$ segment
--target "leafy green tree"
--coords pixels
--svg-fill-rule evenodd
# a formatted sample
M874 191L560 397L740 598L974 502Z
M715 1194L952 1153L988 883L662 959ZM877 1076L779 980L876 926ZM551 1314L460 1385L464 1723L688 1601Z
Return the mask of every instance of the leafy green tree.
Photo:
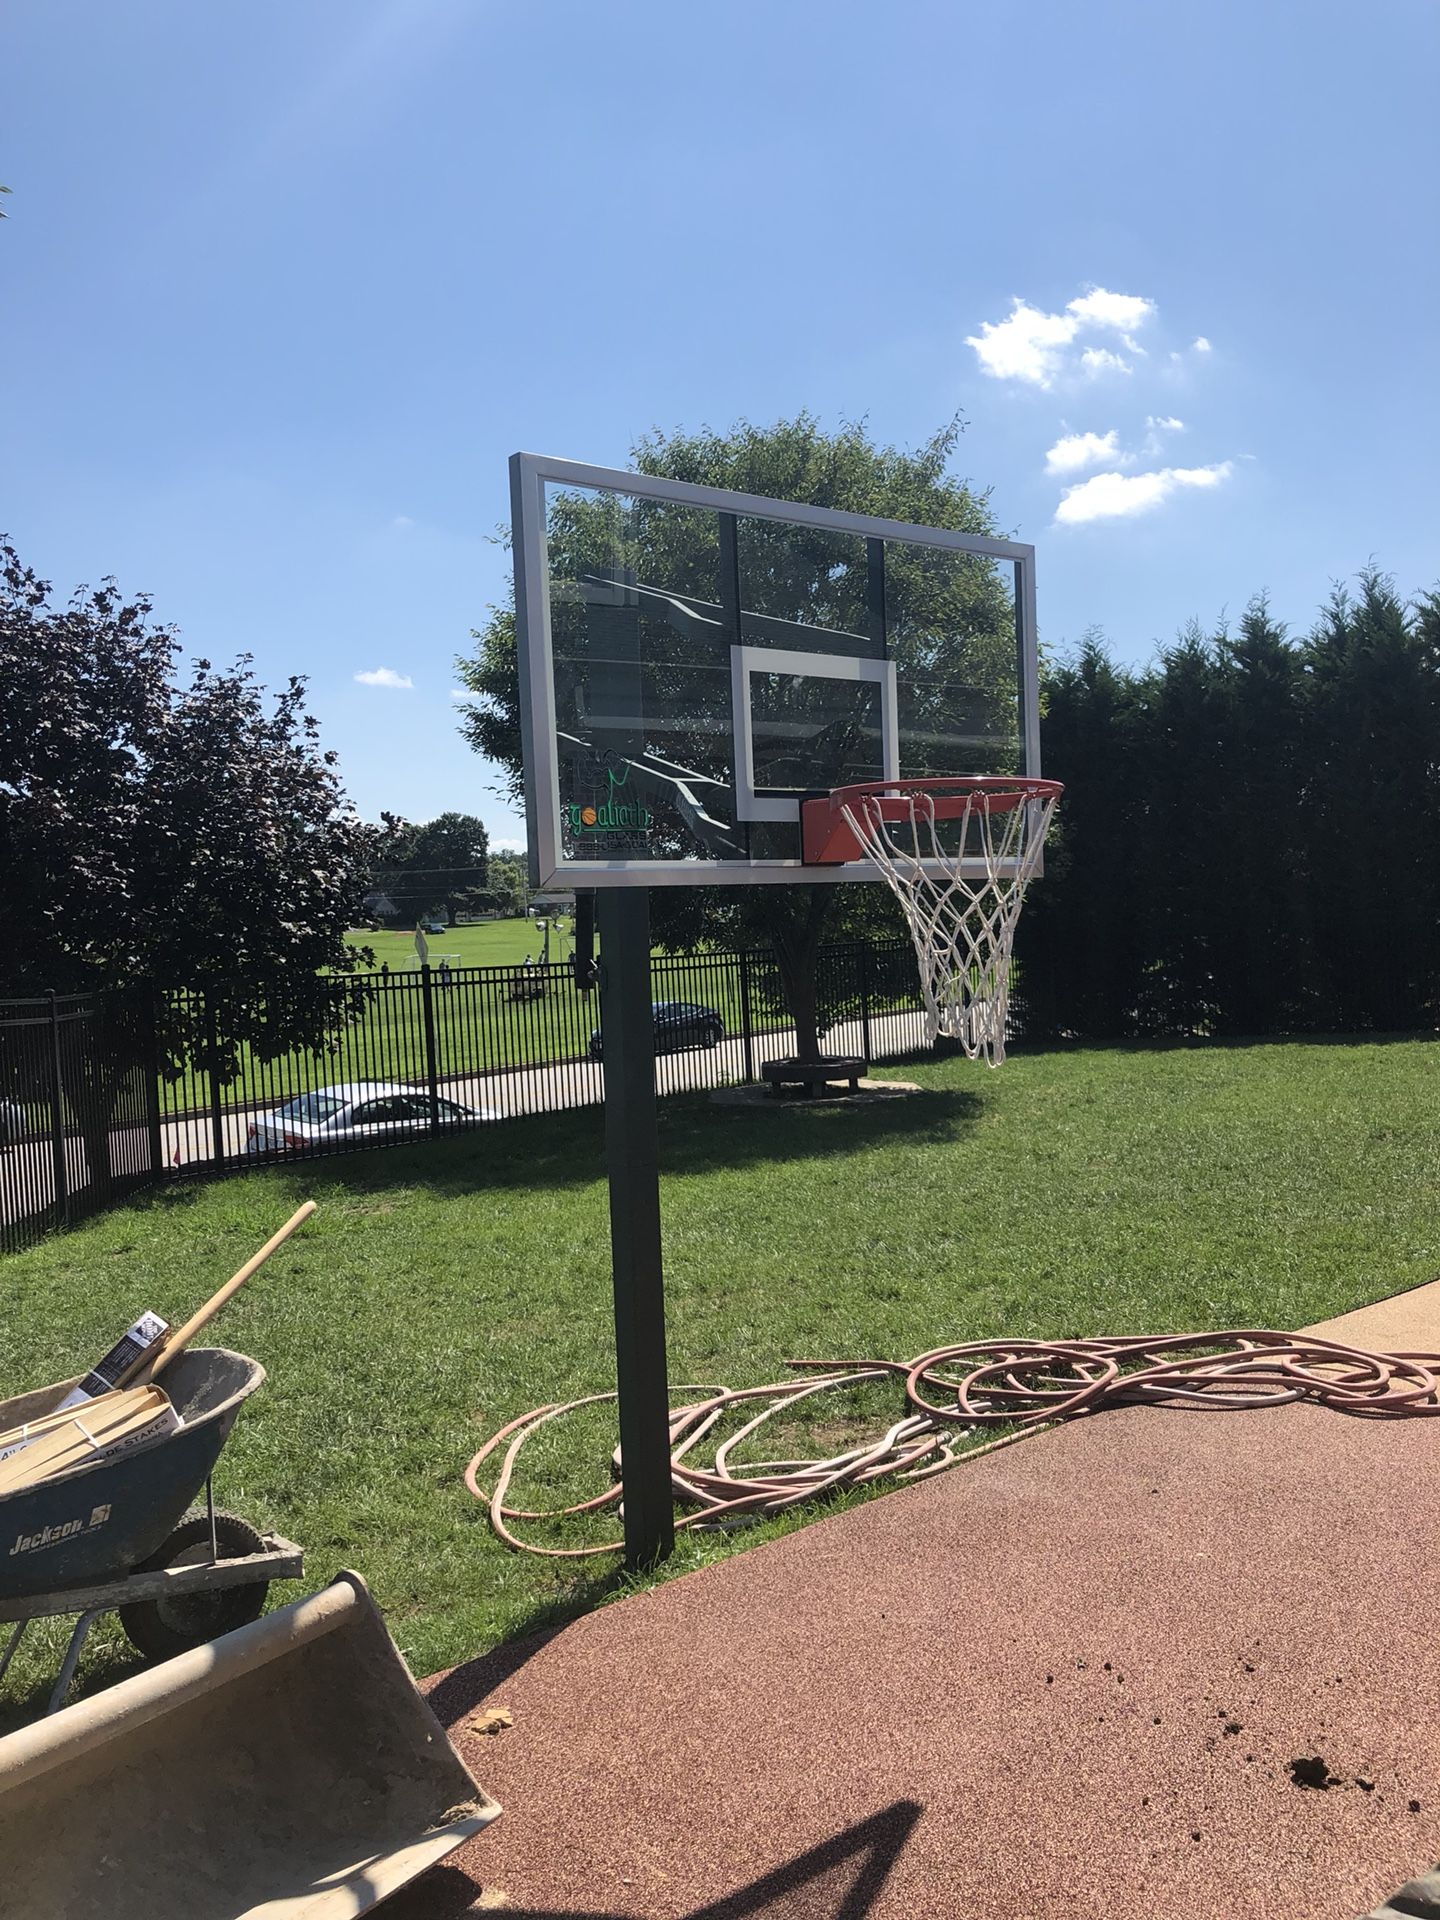
M420 825L389 818L377 843L375 865L369 879L370 886L388 896L401 920L417 921L439 912L451 917L474 894L489 886L488 831L476 816L450 811Z
M524 913L528 890L523 856L510 853L494 853L490 855L489 868L490 889L495 896L497 910L505 917L518 917Z
M632 448L633 465L642 472L699 484L986 535L996 532L987 497L948 471L961 426L955 421L914 452L876 445L862 424L826 434L810 415L761 428L742 423L727 433L653 434ZM701 946L773 946L802 1058L818 1057L820 1028L843 1009L823 1004L816 965L821 943L899 929L898 913L881 887L797 885L720 889L656 889L651 898L657 942L678 952ZM966 727L987 733L986 701L1014 700L1014 623L1009 599L986 562L914 551L900 553L887 572L892 648L900 660L901 701L959 632L970 646ZM614 502L574 496L552 500L549 535L555 569L570 578L623 571L705 599L715 576L715 517L643 501L622 514ZM840 562L825 541L768 540L763 526L754 535L746 602L781 620L859 626L864 602L862 570ZM497 607L457 670L475 699L461 718L470 745L503 768L517 797L522 786L514 606ZM691 718L677 758L696 774L728 778L729 689L701 671L678 631L665 664ZM952 733L955 715L937 708L903 712L902 725L916 732ZM933 702L956 697L942 680Z
M8 541L0 541L0 859L8 938L0 962L0 990L13 994L132 987L226 987L234 1011L219 1052L186 995L156 995L160 1056L174 1073L201 1055L222 1080L232 1078L244 1043L265 1058L324 1045L353 1009L362 958L344 938L372 840L344 796L333 754L322 751L300 679L267 697L245 656L225 670L198 659L182 677L176 632L155 622L147 596L124 597L111 579L60 604ZM85 1100L94 1150L107 1122L113 1086L95 1086Z

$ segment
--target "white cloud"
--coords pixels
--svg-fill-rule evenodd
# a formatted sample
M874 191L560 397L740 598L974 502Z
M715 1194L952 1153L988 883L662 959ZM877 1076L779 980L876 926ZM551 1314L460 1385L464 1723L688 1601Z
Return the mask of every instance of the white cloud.
M1052 475L1075 473L1089 466L1118 465L1123 459L1116 430L1112 429L1101 435L1088 432L1064 435L1046 451L1046 471Z
M468 688L454 687L449 690L449 698L452 703L463 703L469 701L474 697Z
M1123 357L1107 349L1099 348L1088 348L1081 355L1080 364L1089 377L1094 378L1108 372L1131 373L1132 367Z
M1219 485L1231 476L1232 462L1226 461L1203 467L1184 469L1166 468L1148 473L1129 475L1114 473L1098 474L1065 490L1054 516L1057 524L1076 525L1102 519L1123 518L1153 510L1178 491L1187 488L1209 489Z
M1094 288L1068 303L1063 313L1048 313L1015 296L1009 317L999 322L982 322L979 334L966 337L986 374L997 379L1012 379L1046 388L1068 364L1067 350L1081 332L1098 330L1119 335L1123 345L1135 355L1144 352L1132 336L1156 311L1154 303L1147 298ZM1099 364L1129 368L1127 363L1114 353L1104 353ZM1094 355L1082 355L1082 365L1088 365Z
M1166 435L1185 431L1185 424L1178 417L1149 415L1146 420L1146 435L1141 451L1141 457L1149 459L1164 457Z
M356 672L353 677L356 682L363 685L403 690L412 690L414 684L412 678L400 674L391 668L382 666L375 669Z
M1000 323L982 322L979 336L968 336L965 343L973 347L985 373L998 379L1017 379L1047 388L1062 364L1063 350L1074 337L1078 323L1064 316L1045 313L1016 298L1010 316Z
M1097 288L1068 303L1066 311L1075 316L1083 324L1092 324L1123 333L1131 332L1155 313L1155 304L1147 298L1113 293L1101 288Z
M1210 341L1205 336L1198 336L1192 344L1192 351L1203 354L1209 354L1212 350Z
M406 530L414 527L416 523L410 516L400 514L393 517L389 523L391 528L397 530Z

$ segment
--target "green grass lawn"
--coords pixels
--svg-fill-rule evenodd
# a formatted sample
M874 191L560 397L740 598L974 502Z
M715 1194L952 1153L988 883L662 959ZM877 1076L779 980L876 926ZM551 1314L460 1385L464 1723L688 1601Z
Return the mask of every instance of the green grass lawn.
M528 954L539 964L545 936L536 919L510 918L468 926L451 926L439 934L426 935L433 966L442 954L451 956L452 966L521 965ZM374 933L353 929L346 937L349 945L373 949L376 967L386 962L394 972L416 965L413 928L405 931L383 931ZM552 964L568 960L573 950L573 923L569 915L563 917L563 936L552 931L550 953Z
M1410 1040L1056 1051L1014 1055L998 1074L956 1060L903 1066L925 1095L868 1109L725 1107L694 1096L667 1102L661 1132L672 1380L750 1384L777 1378L791 1355L904 1355L963 1338L1305 1324L1430 1278L1440 1269L1440 1044ZM243 1413L216 1477L221 1502L304 1543L312 1587L347 1565L367 1576L417 1672L454 1662L621 1586L608 1559L572 1567L507 1554L460 1483L465 1460L494 1426L535 1404L608 1387L613 1367L601 1114L593 1110L524 1119L484 1133L170 1190L6 1260L5 1395L76 1372L145 1306L180 1320L307 1196L320 1214L227 1309L214 1337L261 1359L271 1378ZM609 1430L598 1424L556 1437L518 1498L601 1484ZM63 1646L63 1628L47 1624L6 1685L11 1717ZM674 1573L777 1532L769 1523L732 1537L688 1537L668 1569ZM119 1672L123 1643L107 1625L82 1669L91 1684Z

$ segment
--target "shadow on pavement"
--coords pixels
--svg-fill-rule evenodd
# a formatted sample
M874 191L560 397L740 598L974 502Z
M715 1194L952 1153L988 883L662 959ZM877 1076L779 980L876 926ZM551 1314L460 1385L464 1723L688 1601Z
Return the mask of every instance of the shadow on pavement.
M690 1910L685 1920L749 1920L752 1915L777 1920L866 1920L924 1810L914 1801L900 1800L717 1901ZM463 1872L453 1867L440 1867L386 1904L390 1920L455 1920L472 1911L482 1889ZM636 1920L635 1914L612 1910L541 1907L509 1903L497 1889L487 1889L483 1910L518 1920Z

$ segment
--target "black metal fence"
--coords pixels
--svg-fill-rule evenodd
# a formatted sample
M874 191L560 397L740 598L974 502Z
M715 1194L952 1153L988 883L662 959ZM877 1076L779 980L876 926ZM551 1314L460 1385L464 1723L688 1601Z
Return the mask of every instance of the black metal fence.
M579 991L568 964L516 967L421 967L376 979L356 1007L344 1008L352 984L337 981L332 1039L325 1050L270 1053L255 1008L236 1008L224 988L188 990L174 998L185 1028L203 1037L180 1077L160 1090L167 1164L194 1169L270 1152L301 1156L377 1144L406 1134L479 1124L603 1101L599 994ZM793 1050L794 1036L773 955L757 952L656 956L651 963L655 1005L694 1011L656 1017L658 1091L757 1081L762 1063ZM816 974L828 1048L874 1059L898 1056L924 1043L924 1027L913 953L906 945L823 949ZM382 1101L377 1084L402 1106L390 1116L324 1111L360 1084L372 1090L364 1107ZM208 1069L207 1054L224 1059L241 1027L254 1036L238 1046L238 1069L227 1078Z
M322 1049L279 1051L267 1041L268 1009L222 985L172 990L159 1005L143 992L0 1002L0 1249L16 1248L159 1179L355 1149L604 1100L598 994L578 991L568 965L452 968L444 964L355 981L336 980L331 1039ZM773 955L756 951L654 957L652 994L657 1006L691 1011L656 1015L658 1091L755 1082L764 1062L794 1051L794 1034ZM878 1061L923 1047L925 1032L914 957L908 942L823 949L816 974L826 1050ZM158 1028L190 1036L184 1059L161 1063L157 1038Z
M135 992L46 996L0 1002L0 1248L12 1249L39 1238L47 1231L103 1209L154 1180L162 1164L162 1134L150 996Z

